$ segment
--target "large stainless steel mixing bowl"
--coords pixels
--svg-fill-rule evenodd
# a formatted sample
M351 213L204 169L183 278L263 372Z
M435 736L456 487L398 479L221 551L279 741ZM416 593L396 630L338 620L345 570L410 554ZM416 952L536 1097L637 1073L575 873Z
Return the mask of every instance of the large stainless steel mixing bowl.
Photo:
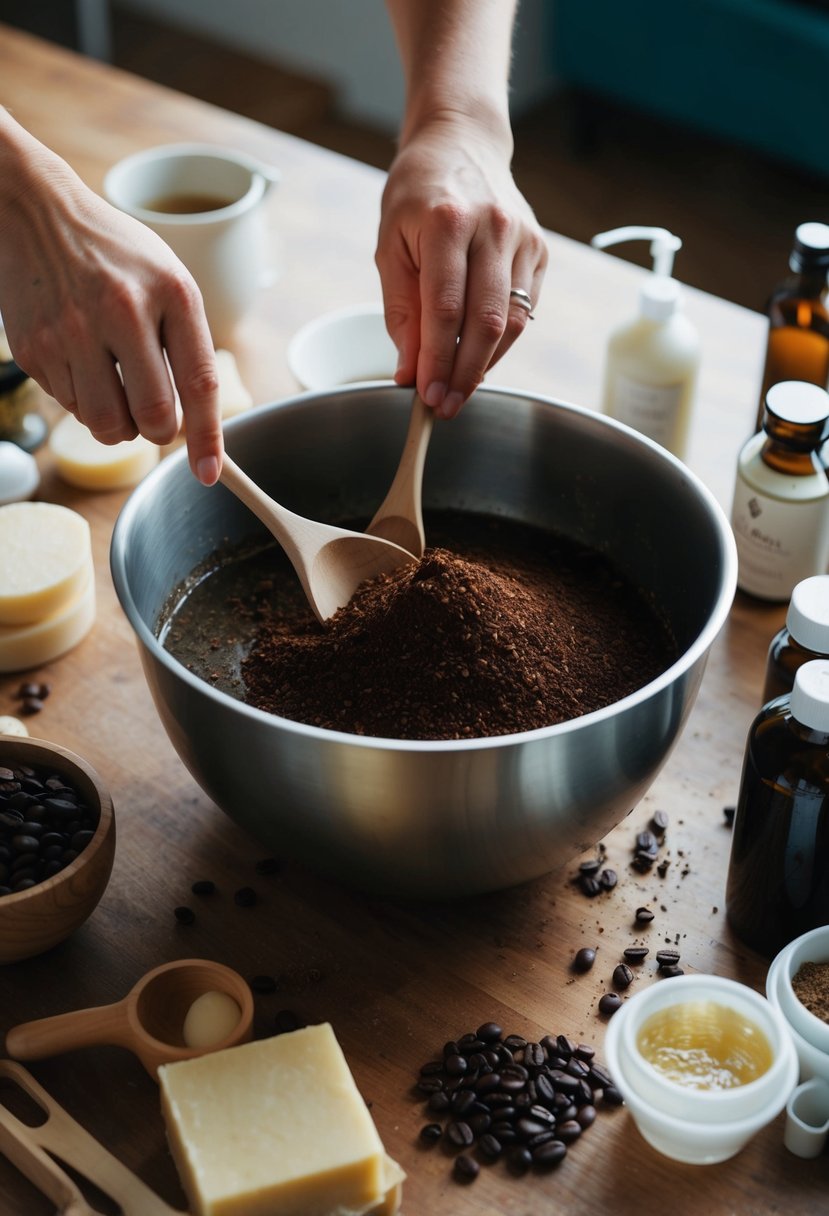
M493 513L548 527L608 553L625 574L660 603L675 633L682 656L663 675L618 703L564 724L520 734L458 742L410 742L352 736L300 724L252 709L196 678L161 647L154 631L171 589L223 542L252 535L261 525L223 486L205 489L190 475L183 452L165 460L134 492L118 518L110 561L117 593L138 640L146 677L169 737L197 782L222 809L264 844L359 886L417 896L464 894L513 885L555 868L594 844L633 807L650 785L679 735L696 696L709 649L726 618L735 591L737 558L729 524L710 493L681 463L652 442L592 412L515 391L481 388L456 421L436 426L427 459L425 505ZM411 391L376 383L307 394L254 410L226 425L227 450L273 497L301 514L330 521L371 516L390 484L406 433Z

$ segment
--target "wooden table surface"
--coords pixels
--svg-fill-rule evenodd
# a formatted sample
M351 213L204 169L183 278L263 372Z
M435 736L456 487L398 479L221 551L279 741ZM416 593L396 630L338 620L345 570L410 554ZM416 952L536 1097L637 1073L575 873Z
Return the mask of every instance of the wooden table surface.
M730 841L722 809L736 800L745 735L758 705L768 641L784 619L784 606L764 606L739 597L711 655L697 704L678 745L647 797L604 842L621 880L615 891L590 901L571 882L578 863L523 887L454 905L400 906L336 886L285 860L278 874L262 878L254 868L263 851L205 798L177 758L151 703L129 626L116 601L108 567L110 533L125 493L83 494L59 482L43 450L41 498L73 506L91 521L97 577L98 619L91 635L69 655L30 675L52 684L52 693L30 730L84 755L109 783L117 812L118 842L112 880L94 916L68 941L44 956L0 969L0 1032L23 1020L119 999L148 968L177 957L202 956L226 962L246 976L278 976L277 993L256 997L256 1034L268 1035L280 1008L333 1024L388 1150L407 1170L403 1210L413 1216L606 1212L814 1213L827 1210L828 1158L804 1163L783 1149L781 1116L736 1158L714 1167L684 1167L661 1157L640 1138L625 1110L605 1111L556 1173L515 1178L500 1163L466 1188L451 1181L449 1157L417 1142L424 1115L411 1090L418 1070L448 1040L490 1019L534 1039L550 1031L601 1047L605 1026L595 1007L624 946L633 941L633 909L648 902L658 913L647 936L654 946L678 941L686 968L732 976L762 990L767 964L732 939L722 907ZM257 403L297 391L286 363L287 340L301 324L331 307L380 298L373 253L383 176L373 169L0 27L1 98L30 130L68 159L94 189L117 158L147 145L193 138L245 149L279 166L284 178L269 202L269 221L280 248L280 274L240 329L234 353ZM642 270L550 233L550 273L536 320L490 379L595 407L607 332L634 309ZM126 1050L98 1047L31 1065L45 1088L131 1169L170 1203L184 1204L165 1141L155 1085ZM762 317L689 288L685 307L700 330L703 359L688 462L729 510L737 452L753 420L766 329ZM630 869L632 838L659 807L671 816L663 854L671 863L664 878ZM53 1209L5 1160L0 1159L0 1211L6 1216L38 1216ZM197 878L213 878L220 894L199 906L195 925L181 926L172 914ZM574 977L569 962L581 945L598 945L598 961L589 975ZM14 713L19 674L0 679L0 713ZM243 884L255 886L261 899L253 910L235 907L231 893ZM645 964L632 990L655 981L653 962Z

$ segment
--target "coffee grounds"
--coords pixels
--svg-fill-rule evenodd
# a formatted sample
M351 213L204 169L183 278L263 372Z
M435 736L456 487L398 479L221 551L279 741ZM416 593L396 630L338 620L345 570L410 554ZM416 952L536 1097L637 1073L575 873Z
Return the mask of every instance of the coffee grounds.
M595 553L558 543L551 562L549 546L545 554L521 547L513 558L508 546L494 558L465 557L443 548L429 548L419 564L365 583L324 627L308 616L301 622L265 608L252 649L242 664L248 704L293 720L352 734L404 739L446 740L503 735L557 724L614 703L657 676L675 657L675 650L651 609Z
M808 961L801 964L797 972L792 979L793 990L802 1004L816 1016L829 1024L829 962L814 962Z

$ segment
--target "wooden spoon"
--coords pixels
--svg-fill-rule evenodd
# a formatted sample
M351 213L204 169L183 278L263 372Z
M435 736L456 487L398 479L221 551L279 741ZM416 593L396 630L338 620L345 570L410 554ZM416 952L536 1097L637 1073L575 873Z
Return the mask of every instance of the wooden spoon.
M408 431L399 465L388 494L366 529L366 533L393 542L418 557L423 555L425 544L421 496L424 464L434 421L434 411L423 402L420 395L416 393L413 400Z
M205 1054L206 1050L216 1050L249 1041L252 1035L253 1003L250 986L238 973L223 965L209 960L187 959L164 964L150 971L117 1003L73 1011L20 1024L6 1034L6 1053L19 1060L34 1060L82 1047L104 1044L121 1046L133 1051L154 1079L160 1065ZM207 1049L189 1048L184 1043L183 1028L186 1015L193 1002L207 991L220 991L232 997L240 1007L239 1021L230 1033Z
M323 622L349 602L357 588L362 582L416 561L416 557L404 548L387 540L313 521L290 512L266 494L225 454L220 479L268 528L279 542L294 567L311 606L318 619Z

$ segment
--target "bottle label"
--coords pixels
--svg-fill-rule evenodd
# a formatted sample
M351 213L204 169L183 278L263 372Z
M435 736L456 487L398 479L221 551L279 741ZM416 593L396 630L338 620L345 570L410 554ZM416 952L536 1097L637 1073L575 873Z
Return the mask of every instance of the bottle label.
M655 385L644 383L619 372L615 378L610 413L617 420L630 426L669 449L673 449L683 394L683 384Z
M739 569L738 584L743 591L772 601L788 599L797 582L813 575L825 573L829 562L829 509L826 497L803 501L783 501L767 495L738 476L736 483L731 522L737 545Z

